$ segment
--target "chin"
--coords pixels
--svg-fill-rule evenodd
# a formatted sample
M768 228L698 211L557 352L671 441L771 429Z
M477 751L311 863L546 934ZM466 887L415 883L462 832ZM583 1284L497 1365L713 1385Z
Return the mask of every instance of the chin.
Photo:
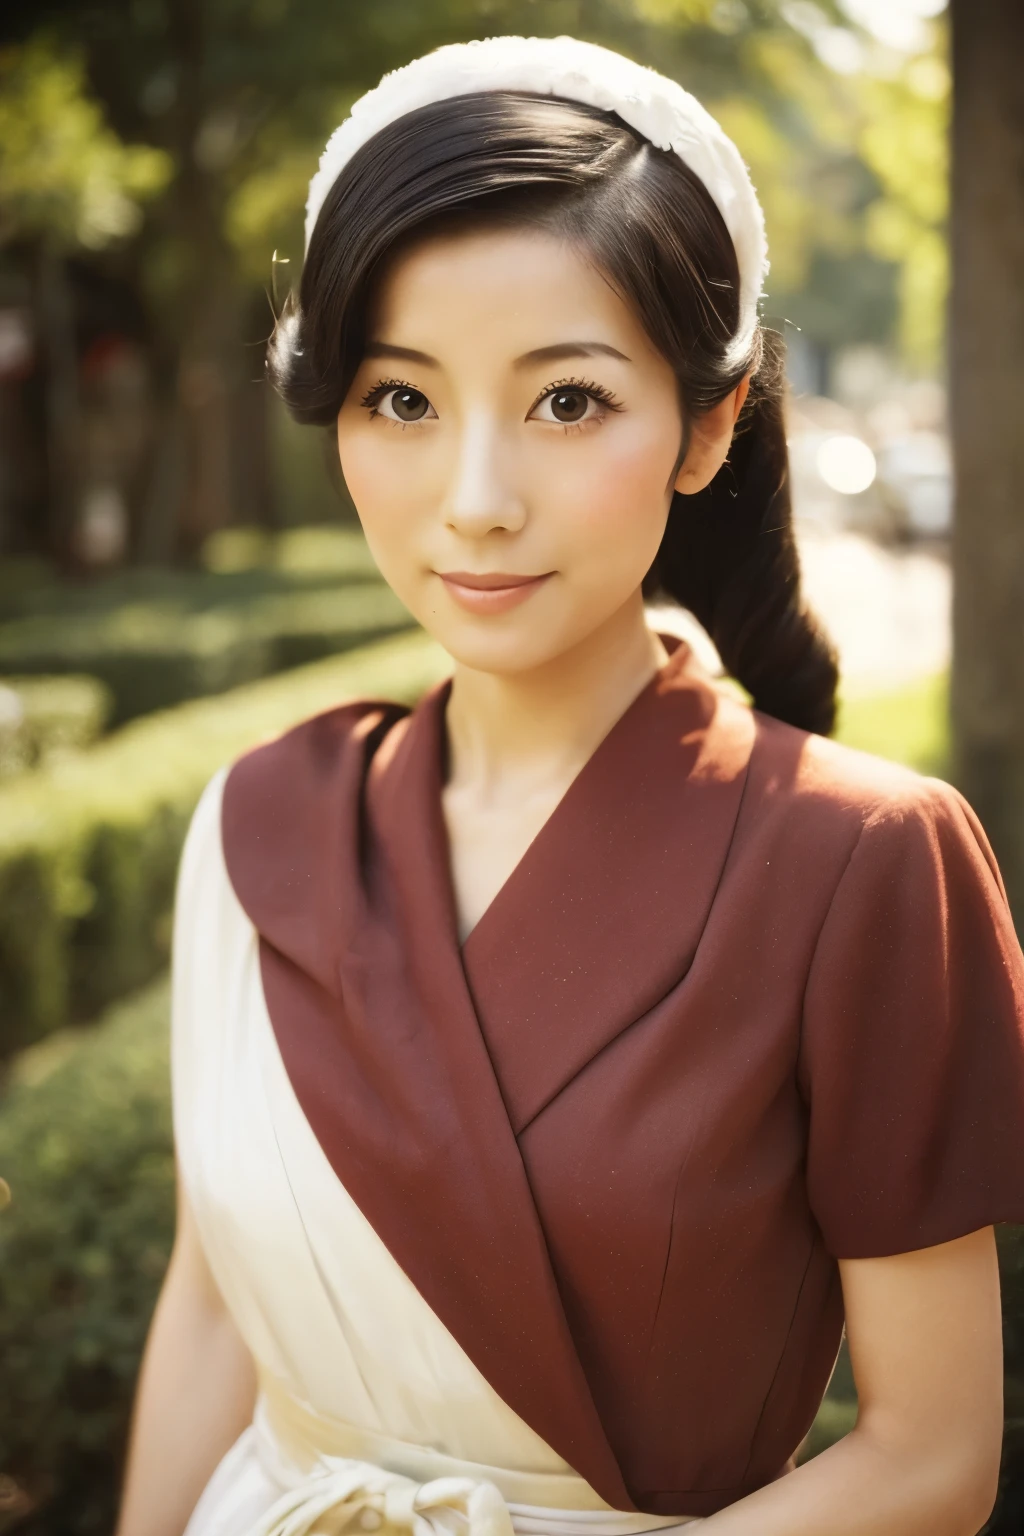
M421 624L459 666L478 672L507 676L528 672L555 661L586 636L587 628L582 635L571 632L564 622L545 622L541 616L530 617L525 612L489 618L454 617L443 623L436 612L419 614Z
M514 632L497 633L494 629L489 633L473 632L468 628L441 633L434 629L433 635L457 665L475 671L502 676L510 676L528 672L558 659L568 647L554 638L548 639L535 631L526 634L524 625Z

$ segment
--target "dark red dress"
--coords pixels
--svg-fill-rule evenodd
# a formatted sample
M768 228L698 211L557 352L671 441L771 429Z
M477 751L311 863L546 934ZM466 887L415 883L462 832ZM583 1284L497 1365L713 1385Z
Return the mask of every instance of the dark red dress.
M225 784L222 830L227 868L241 904L259 932L264 992L282 1056L299 1101L334 1170L406 1273L501 1397L617 1509L704 1515L775 1477L811 1424L836 1357L844 1317L836 1259L890 1254L940 1243L997 1221L1024 1221L1024 969L995 860L975 814L953 787L779 723L724 695L680 644L597 749L460 950L442 811L447 683L413 709L366 701L320 715L238 761Z

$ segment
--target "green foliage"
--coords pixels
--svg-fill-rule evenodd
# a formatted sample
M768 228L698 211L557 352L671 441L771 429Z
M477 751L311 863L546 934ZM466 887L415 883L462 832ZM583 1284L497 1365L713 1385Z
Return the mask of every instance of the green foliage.
M245 582L236 583L237 600L200 608L218 583L201 576L161 582L165 596L98 606L96 595L76 612L69 602L60 616L40 611L0 625L0 670L23 673L86 672L103 681L113 697L112 725L119 725L138 716L186 700L220 692L295 665L339 652L374 637L411 626L409 613L381 580L342 584L335 577L327 587L282 581L259 595L245 598ZM34 605L40 609L43 600L37 592Z
M797 1459L801 1464L812 1459L844 1436L853 1428L857 1414L857 1400L841 1396L831 1387L823 1401Z
M261 570L281 573L288 578L304 577L330 581L340 579L357 580L376 579L379 573L361 530L330 526L293 527L278 533L254 526L222 529L208 537L202 549L202 563L208 571L222 573Z
M108 689L96 678L72 674L58 677L0 677L0 780L53 760L61 754L87 747L98 738L111 714L113 701Z
M348 697L363 695L411 700L446 672L447 656L418 631L135 722L89 751L0 787L0 1057L74 1019L85 1017L155 974L166 960L176 864L189 817L203 786L216 769L256 743Z
M64 245L98 248L136 231L141 222L141 203L161 190L170 177L171 160L156 147L124 145L105 123L103 109L87 92L82 63L77 57L56 50L46 36L38 36L23 47L0 52L0 237L44 234Z
M0 564L0 616L7 614L7 604L12 601L16 603L28 593L53 585L53 571L48 562L39 557L5 555Z
M66 616L57 626L49 617L13 621L0 630L0 668L25 673L53 673L63 669L89 673L103 680L115 700L112 725L186 699L216 693L272 672L272 650L242 619L223 613L202 614L183 624L181 614L171 606L133 605L109 612Z
M0 1355L4 1362L4 1390L0 1395L0 1469L17 1484L18 1494L4 1502L13 1515L29 1516L28 1529L88 1536L112 1531L122 1455L139 1357L172 1242L174 1181L169 1094L167 982L162 980L87 1031L67 1031L22 1056L12 1074L0 1116L0 1171L11 1188L11 1204L0 1213ZM41 1523L31 1519L31 1506L40 1505Z
M906 763L923 773L947 778L951 770L948 710L948 675L943 672L911 682L887 693L841 698L837 739L858 749Z
M879 180L883 194L867 209L866 235L869 249L897 265L900 275L900 322L897 340L907 360L923 368L936 369L942 362L949 269L946 224L948 209L948 144L951 90L944 45L909 61L897 77L888 79L867 78L859 83L864 115L858 138L859 152Z
M341 586L344 582L379 581L379 573L360 530L333 526L298 526L276 534L261 527L233 527L217 531L204 542L199 568L128 567L88 581L70 583L42 562L4 561L0 566L0 622L27 617L45 617L58 626L65 617L87 614L107 614L136 604L172 608L183 616L240 608L266 596Z
M417 9L401 0L382 0L375 6L274 3L243 8L214 2L197 13L191 45L203 54L199 69L164 7L114 7L109 0L90 0L74 8L51 6L56 32L87 57L91 82L122 139L154 145L174 167L163 237L146 254L147 288L172 308L182 301L181 275L191 258L172 203L184 180L199 177L217 219L219 247L230 253L240 285L266 287L275 248L298 270L302 253L302 209L309 177L326 139L356 97L384 72L443 42L504 32L581 35L610 45L676 76L720 117L752 169L766 212L772 258L769 309L795 318L826 341L859 339L839 273L802 319L798 304L812 265L822 256L897 269L902 309L898 338L918 358L932 352L944 278L939 225L919 204L943 194L943 103L940 99L947 37L941 23L929 25L925 50L898 69L890 55L871 46L835 0L783 4L780 0L554 0L447 0ZM181 112L195 126L195 164L181 164ZM861 40L862 69L841 63Z

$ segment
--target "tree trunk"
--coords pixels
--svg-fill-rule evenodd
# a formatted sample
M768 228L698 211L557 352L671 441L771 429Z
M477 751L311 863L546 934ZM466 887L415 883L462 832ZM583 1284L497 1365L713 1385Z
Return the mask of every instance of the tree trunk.
M239 518L244 511L241 468L246 461L238 446L235 424L245 365L244 296L240 291L235 261L223 231L225 180L219 159L204 142L213 103L207 56L209 13L202 0L177 0L167 8L166 50L174 65L177 84L172 137L178 164L177 181L172 193L180 268L163 339L167 354L173 359L174 397L168 404L150 486L141 517L137 546L140 559L194 558L208 533Z
M243 347L235 280L222 274L214 239L201 243L201 232L195 234L195 251L210 253L209 278L191 293L191 310L179 365L178 399L187 427L191 476L178 527L178 550L187 557L195 556L207 535L237 518L236 471L232 417Z
M36 288L38 327L43 339L46 371L47 553L66 569L75 565L74 536L80 486L78 473L79 435L78 362L75 329L74 300L68 279L64 255L51 240L44 238L39 247Z
M956 781L982 819L1000 862L1019 930L1024 932L1024 417L1024 4L1019 0L951 0L954 81L950 397L956 477L956 513L953 542L954 584L952 706Z

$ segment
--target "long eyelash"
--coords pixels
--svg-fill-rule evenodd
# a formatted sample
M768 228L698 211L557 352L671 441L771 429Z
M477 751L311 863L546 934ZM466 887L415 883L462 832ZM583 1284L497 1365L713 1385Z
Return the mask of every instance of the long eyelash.
M549 395L561 389L575 388L596 399L612 410L619 411L623 409L622 405L606 386L578 377L569 377L555 381L542 389L529 409L534 410L538 404Z
M360 402L360 406L369 408L371 417L377 415L376 407L380 400L389 390L405 388L410 389L414 388L407 381L391 378L380 380L369 389Z

